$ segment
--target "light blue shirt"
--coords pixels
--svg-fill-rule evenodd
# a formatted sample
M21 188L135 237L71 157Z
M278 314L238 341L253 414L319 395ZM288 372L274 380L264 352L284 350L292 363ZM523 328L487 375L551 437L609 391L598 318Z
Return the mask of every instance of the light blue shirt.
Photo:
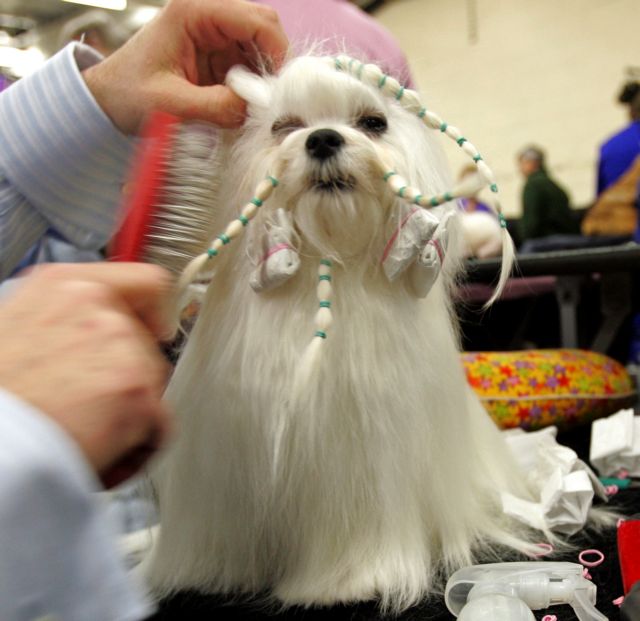
M65 432L35 408L0 389L0 620L5 621L35 621L39 619L66 621L136 621L154 612L139 586L133 583L117 553L114 537L102 507L94 493L100 485L76 444ZM14 84L0 95L0 280L5 278L28 249L51 226L80 248L96 249L104 245L114 230L121 185L130 155L131 141L118 132L94 100L79 71L101 59L91 48L72 43L33 75Z
M132 149L132 140L118 132L93 98L79 71L99 61L101 57L88 46L75 43L66 47L36 72L11 86L0 94L0 281L6 278L32 245L40 239L49 228L53 228L69 242L82 249L96 250L104 246L115 230L122 184Z
M116 549L114 535L105 517L104 508L93 493L99 489L99 484L76 444L53 422L23 401L0 389L0 620L5 621L35 621L41 619L61 621L135 621L149 616L154 611L126 571Z

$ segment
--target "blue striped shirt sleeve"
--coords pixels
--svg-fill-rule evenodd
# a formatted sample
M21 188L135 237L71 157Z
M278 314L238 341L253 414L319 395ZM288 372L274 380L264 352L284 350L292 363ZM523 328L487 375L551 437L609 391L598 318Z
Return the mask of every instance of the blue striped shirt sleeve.
M154 611L142 588L127 572L117 553L112 529L96 496L91 493L98 488L97 480L77 446L65 432L38 410L6 391L0 389L0 511L0 620L5 621L25 621L48 618L69 621L136 621L147 617Z
M98 249L108 241L116 226L121 189L134 141L120 133L94 100L80 72L102 58L89 47L73 42L52 58L39 70L5 90L0 96L0 280L6 278L32 244L40 238L48 228L53 228L74 245L86 249Z

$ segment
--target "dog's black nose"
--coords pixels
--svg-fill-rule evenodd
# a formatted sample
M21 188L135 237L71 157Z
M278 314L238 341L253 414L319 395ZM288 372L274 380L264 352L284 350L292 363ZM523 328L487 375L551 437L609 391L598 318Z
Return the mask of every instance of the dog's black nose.
M333 129L320 129L312 132L308 137L305 144L306 149L311 157L321 160L327 159L335 155L343 145L345 141L342 135Z

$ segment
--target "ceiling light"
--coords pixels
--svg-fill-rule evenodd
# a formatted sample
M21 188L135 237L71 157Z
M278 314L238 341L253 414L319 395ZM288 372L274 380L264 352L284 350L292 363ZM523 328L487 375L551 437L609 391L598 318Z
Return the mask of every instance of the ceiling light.
M127 0L62 0L68 2L96 7L106 9L123 11L127 8Z
M25 50L9 47L0 46L0 66L8 69L10 73L17 77L23 77L33 72L44 63L45 57L41 50L35 47L31 47Z

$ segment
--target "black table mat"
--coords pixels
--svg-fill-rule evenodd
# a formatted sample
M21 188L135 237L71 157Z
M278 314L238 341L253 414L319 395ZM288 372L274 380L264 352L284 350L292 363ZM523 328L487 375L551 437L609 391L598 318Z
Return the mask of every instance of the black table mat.
M254 602L234 602L228 598L189 592L183 592L161 603L159 612L153 617L152 621L197 621L227 619L231 620L326 621L387 621L394 618L403 621L441 621L453 619L441 597L433 597L395 617L382 615L378 610L375 602L366 602L355 605L313 609L289 609L284 611L266 610ZM606 557L602 565L589 570L598 590L597 608L612 621L620 619L619 608L612 602L623 594L617 551L616 528L609 528L600 533L585 531L573 536L570 541L576 548L567 553L551 555L546 560L576 562L580 551L592 548L600 550ZM631 489L620 492L612 498L611 503L628 517L640 512L640 490ZM576 621L577 617L569 606L562 605L533 613L538 621L547 614L555 614L559 621Z

